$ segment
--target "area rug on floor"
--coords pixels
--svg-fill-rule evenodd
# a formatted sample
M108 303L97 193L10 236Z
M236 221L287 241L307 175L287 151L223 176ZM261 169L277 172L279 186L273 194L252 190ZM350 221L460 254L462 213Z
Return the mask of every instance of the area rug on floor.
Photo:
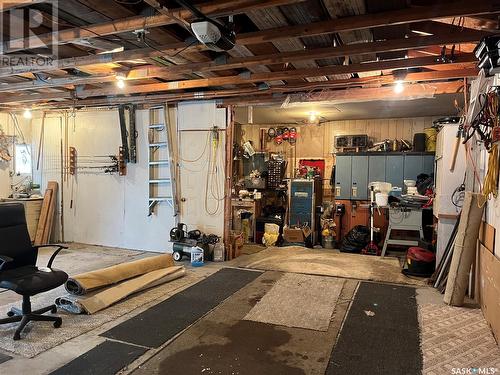
M413 285L426 285L425 281L417 278L408 278L402 274L398 258L386 257L384 258L357 254L337 253L327 249L319 250L296 246L289 247L271 247L254 254L241 256L230 262L232 266L256 269L329 276Z
M153 303L157 303L217 271L213 268L200 268L195 271L188 270L186 276L142 293L133 296L93 315L76 315L59 311L59 316L63 317L63 326L55 330L50 322L30 322L21 335L23 340L13 341L13 337L17 324L0 325L0 348L27 357L33 357L66 341L97 328L140 307ZM33 308L50 305L61 294L59 289L33 297L32 302ZM0 316L5 316L12 306L19 307L19 303L0 306Z
M333 349L327 368L326 375L340 374L353 375L365 374L382 375L387 374L416 375L421 374L422 366L422 357L420 349L418 315L415 289L410 287L371 283L361 283L355 295L337 342Z
M424 375L431 375L452 374L453 368L457 374L463 369L477 372L467 372L474 374L495 372L484 372L491 368L496 369L495 373L500 372L500 349L497 345L489 327L482 314L481 309L462 308L431 304L424 304L419 306L419 316L421 323L421 340L422 344Z
M153 348L160 346L188 327L243 287L261 276L261 272L225 268L203 280L176 294L170 298L150 308L103 333L101 336L137 345Z
M243 319L259 322L290 327L295 327L321 331L327 331L330 323L331 317L343 287L344 281L337 278L288 273L283 275L269 291L253 308Z

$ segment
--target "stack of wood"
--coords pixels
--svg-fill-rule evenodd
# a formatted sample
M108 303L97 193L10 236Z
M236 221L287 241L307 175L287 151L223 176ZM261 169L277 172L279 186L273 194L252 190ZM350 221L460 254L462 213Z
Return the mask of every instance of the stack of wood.
M48 244L53 230L57 199L58 183L53 181L49 181L47 186L42 205L41 211L34 242L35 246L39 245Z

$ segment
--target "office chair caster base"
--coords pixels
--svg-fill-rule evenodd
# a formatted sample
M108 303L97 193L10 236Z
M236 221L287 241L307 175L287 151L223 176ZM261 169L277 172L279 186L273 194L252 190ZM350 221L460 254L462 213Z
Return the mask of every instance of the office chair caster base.
M60 328L62 324L62 320L61 318L57 318L59 319L57 320L53 323L54 328Z

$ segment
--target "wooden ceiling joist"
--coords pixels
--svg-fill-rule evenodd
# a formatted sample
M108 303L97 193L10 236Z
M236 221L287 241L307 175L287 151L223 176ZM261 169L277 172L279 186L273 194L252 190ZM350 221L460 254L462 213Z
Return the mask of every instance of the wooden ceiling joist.
M466 32L458 34L451 34L443 36L437 36L421 37L353 44L341 46L289 52L284 52L267 55L263 55L241 58L229 58L226 63L215 61L204 63L193 63L174 66L168 69L172 73L183 74L195 72L212 71L217 71L229 69L239 69L257 65L284 64L299 61L315 59L321 59L395 51L404 51L412 49L424 48L430 46L475 42L480 39L480 35L476 32Z
M237 44L248 45L298 37L311 36L348 31L402 24L441 18L446 19L468 15L479 15L500 10L500 6L496 5L491 2L481 0L479 1L469 1L429 7L414 8L348 17L325 21L321 21L306 25L287 26L237 35ZM84 39L93 38L161 26L176 23L178 17L190 17L190 14L180 10L174 10L171 15L162 14L149 17L137 16L93 25L89 25L84 28L79 27L23 39L15 39L10 41L4 47L4 53L12 53L23 49L22 45L32 48L42 47L55 41L61 44L69 43ZM250 9L261 9L305 0L285 0L263 1L248 0L232 1L219 1L217 5L210 3L199 8L203 11L214 16L219 16L227 13L244 12ZM177 48L200 48L181 42ZM235 3L239 3L241 8L237 8Z
M217 61L199 62L177 65L169 67L169 72L177 74L189 74L194 72L217 71L232 69L245 68L250 66L286 63L297 61L368 54L392 51L398 51L453 44L476 42L480 39L480 34L475 31L441 36L434 36L410 38L354 44L342 46L301 51L285 52L267 55L262 55L237 58L230 58L224 63ZM25 73L36 73L54 70L75 68L82 66L127 61L166 54L173 47L177 48L176 44L158 48L158 50L147 48L115 53L78 57L53 61L51 66L14 66L0 68L0 78Z
M33 107L33 109L56 108L67 108L89 106L106 106L122 104L134 104L153 105L157 103L172 102L183 100L200 100L221 99L221 104L247 105L253 101L258 101L267 102L282 102L286 97L287 87L276 88L271 91L260 91L256 89L239 89L186 93L158 94L128 97L128 96L109 98L75 100L75 102L42 104ZM372 88L354 88L346 90L323 90L323 96L328 95L330 102L346 102L380 100L409 100L438 95L459 93L463 88L463 81L456 81L452 82L434 82L426 84L418 84L408 85L402 93L396 94L392 87ZM320 100L303 94L296 94L308 101ZM3 105L4 110L9 110L9 106Z
M47 0L17 0L19 1L11 0L0 0L0 12L2 12L17 8L33 5L44 2L47 2Z
M56 100L84 98L117 95L146 94L167 91L176 91L188 89L195 89L213 87L225 85L235 85L256 82L255 78L247 79L237 76L235 77L222 77L151 84L130 86L120 90L113 85L109 87L102 89L78 90L73 93L71 92L63 93L26 95L16 96L11 95L0 97L0 104L36 102L44 100ZM477 68L471 67L465 69L432 71L430 72L412 73L401 76L368 77L356 79L344 79L316 82L305 83L299 86L283 86L270 88L271 90L288 91L298 90L302 89L307 90L320 87L327 87L344 86L342 87L365 85L381 85L394 83L397 79L406 82L418 82L464 78L476 76L478 72ZM321 75L321 71L315 74Z
M13 39L6 42L3 47L2 53L13 53L21 50L41 48L54 43L63 44L74 42L83 39L87 39L108 36L126 32L131 32L142 29L147 29L174 24L178 22L178 19L188 19L192 18L192 14L188 11L184 9L174 9L168 14L160 14L148 17L140 16L136 16L118 20L80 27L66 29L41 35L36 35L21 39ZM219 17L243 13L252 9L258 9L283 5L306 0L268 0L264 1L250 0L217 0L210 3L200 5L199 9L208 15L215 17Z

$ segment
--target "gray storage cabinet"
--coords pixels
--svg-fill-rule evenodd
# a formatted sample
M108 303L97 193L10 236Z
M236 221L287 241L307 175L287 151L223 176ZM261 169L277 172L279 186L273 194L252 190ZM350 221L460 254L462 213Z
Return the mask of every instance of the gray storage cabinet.
M368 200L369 196L368 183L378 181L384 181L390 183L395 187L404 187L404 179L416 180L418 175L424 173L430 175L434 173L434 162L435 158L434 154L424 153L356 153L354 154L336 154L336 160L335 183L335 191L336 199L349 200Z
M352 156L351 171L351 178L352 182L351 189L351 200L364 200L368 199L368 188L369 156L365 155L361 155L359 156Z
M351 183L351 168L352 156L346 155L337 155L336 158L335 181L335 191L336 199L340 199L347 200L351 199L351 192L350 192L352 184Z
M369 169L368 182L385 181L386 179L386 155L374 155L369 157Z
M404 158L400 155L387 155L386 160L386 176L384 181L390 183L395 187L403 187L403 180L404 172L403 174L404 164Z

